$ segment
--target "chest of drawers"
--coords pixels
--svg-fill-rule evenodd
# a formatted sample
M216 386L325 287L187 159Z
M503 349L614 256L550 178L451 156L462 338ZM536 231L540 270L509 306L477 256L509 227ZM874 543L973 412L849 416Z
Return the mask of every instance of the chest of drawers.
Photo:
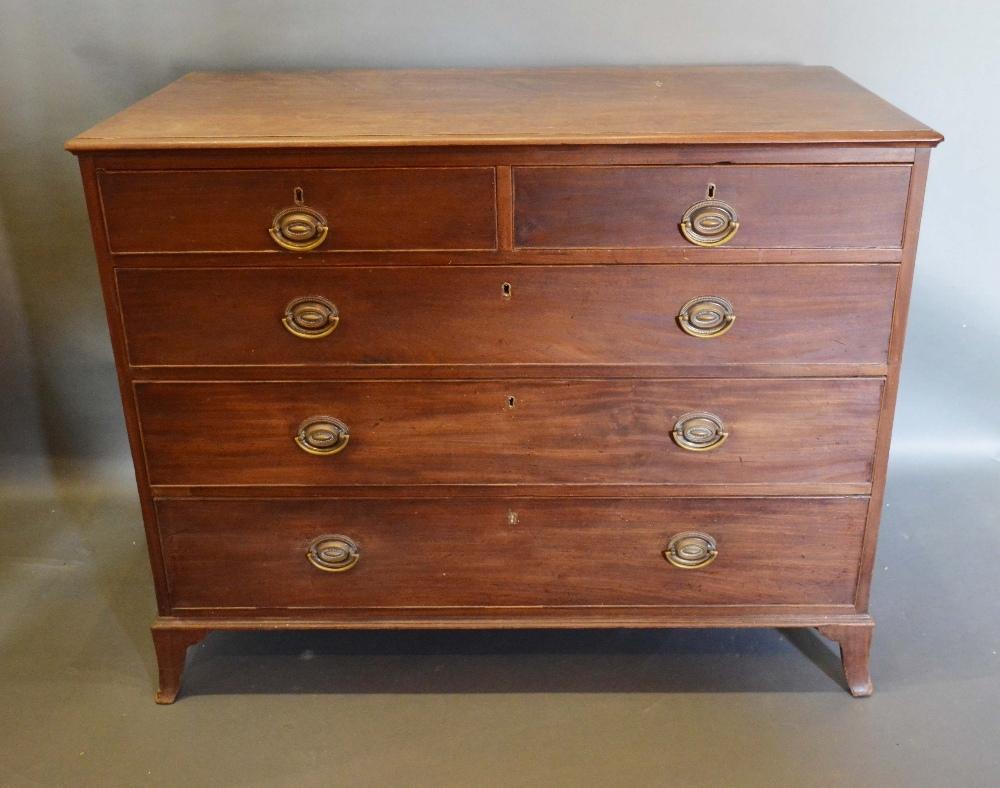
M67 143L80 160L145 523L159 613L152 630L160 671L159 703L175 700L188 647L213 630L294 628L683 627L815 627L840 645L847 685L856 696L871 693L869 592L928 155L941 136L826 67L520 70L189 75Z

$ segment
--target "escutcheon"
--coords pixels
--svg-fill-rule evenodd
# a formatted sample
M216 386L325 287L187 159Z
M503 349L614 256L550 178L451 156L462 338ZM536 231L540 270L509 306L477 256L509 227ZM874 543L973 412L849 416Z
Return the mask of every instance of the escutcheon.
M309 547L306 556L310 563L318 569L328 572L341 572L349 570L360 560L360 550L358 545L352 538L342 535L336 534L318 537Z
M305 452L315 455L333 455L342 451L348 444L350 437L350 430L344 422L336 418L328 416L312 416L301 423L295 436L295 443Z
M296 187L293 193L294 205L277 212L268 231L272 238L281 248L291 251L309 251L321 245L326 238L329 230L325 217L317 211L305 205L302 187Z
M322 338L329 335L338 327L340 319L339 312L336 306L327 299L320 296L305 296L293 300L286 306L282 323L289 332L298 337L308 339Z
M729 204L715 198L715 185L710 183L705 199L690 206L684 214L680 223L680 229L685 238L694 245L705 247L720 246L730 241L738 231L740 224L736 210Z
M677 318L679 325L685 333L698 338L713 338L722 336L730 330L734 323L736 318L732 304L727 299L716 296L699 296L688 301L681 308Z
M680 569L696 569L705 567L712 563L718 555L718 551L715 539L711 535L701 532L690 531L677 534L672 537L663 555L670 564Z
M729 434L721 418L712 413L704 412L693 412L682 415L676 422L671 435L678 446L687 450L700 452L712 450L721 446L728 439Z

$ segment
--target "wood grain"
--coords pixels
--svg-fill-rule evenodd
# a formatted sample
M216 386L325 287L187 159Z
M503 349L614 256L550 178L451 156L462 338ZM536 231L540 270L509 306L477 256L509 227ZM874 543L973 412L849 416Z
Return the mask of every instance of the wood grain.
M200 642L207 635L207 628L190 628L162 627L155 624L151 629L158 666L158 688L154 697L156 704L167 705L173 703L179 691L188 648Z
M163 565L161 547L148 477L127 357L127 352L110 255L107 247L103 213L101 207L97 172L93 158L82 156L79 162L91 233L99 268L101 288L112 348L124 419L135 476L158 613L166 613L167 597L166 575Z
M736 378L885 377L887 364L830 363L804 364L767 363L701 364L682 358L657 364L523 364L515 366L501 364L455 365L440 364L432 367L416 364L380 365L316 365L312 364L271 366L238 365L213 366L137 366L130 369L131 379L137 382L163 381L170 382L195 381L260 381L263 376L269 381L339 381L348 377L352 380L424 380L430 376L437 380L493 380L514 375L519 379L551 379L588 378L611 379Z
M525 483L546 484L702 483L722 485L796 483L805 491L811 483L868 483L882 383L876 379L831 379L827 380L521 381L398 381L263 383L135 383L135 387L151 484L271 484L388 485ZM670 433L681 414L702 409L719 415L732 433L724 446L711 452L689 452L674 445ZM302 420L313 415L327 415L343 420L351 429L350 446L337 456L319 457L304 453L292 441Z
M900 248L910 171L909 165L857 166L853 165L775 166L578 167L513 167L515 198L515 246L527 248L627 248L691 246L678 229L686 209L705 198L708 184L716 184L716 197L736 209L741 226L727 248L810 247Z
M854 697L867 697L873 694L873 685L870 673L870 652L875 622L868 621L849 624L831 624L818 626L818 631L826 637L836 641L839 645L844 676L849 690Z
M156 625L172 629L247 630L430 629L480 630L484 629L671 628L815 627L834 624L871 624L872 616L857 612L854 605L793 605L596 606L519 606L485 608L453 607L391 608L186 608L173 615L156 617Z
M890 367L887 376L878 428L873 474L873 489L867 524L863 558L858 591L859 609L867 613L888 469L889 454L910 299L916 260L917 245L922 214L925 187L928 174L930 150L924 149L918 152L911 185L904 236L905 255L898 279L894 302L894 311L889 346Z
M489 250L497 248L494 168L458 168L412 168L214 171L101 172L100 183L110 247L113 252L229 252L279 249L267 233L277 212L293 205L293 190L302 187L306 205L322 213L329 226L329 235L320 250L466 249ZM283 256L293 258L309 253L280 251Z
M296 254L277 249L248 252L122 253L111 255L112 267L144 268L269 267L287 266L296 268L313 267L317 268L390 266L395 267L525 265L694 265L705 266L738 264L749 265L800 264L858 264L899 263L903 255L901 248L830 249L802 248L731 248L726 246L711 248L693 246L634 249L527 249L472 251L388 251L330 250L324 245L308 253Z
M126 150L112 150L79 154L94 157L101 169L113 171L166 170L322 169L352 167L419 167L557 165L754 164L848 164L913 163L916 149L911 144L822 145L788 143L780 145L709 145L687 144L655 145L644 144L616 145L599 144L498 146L494 145L318 148L233 148Z
M868 600L929 149L942 137L829 68L745 67L191 75L66 144L79 154L160 612L154 625L162 703L176 697L187 647L212 629L707 626L815 626L840 643L849 689L870 693ZM741 230L727 247L697 248L681 238L677 222L710 183L740 214ZM309 254L278 249L266 233L276 212L290 206L294 187L330 222L330 238ZM336 302L344 322L327 340L296 340L277 323L289 299L320 294ZM673 319L680 303L705 294L732 300L738 321L725 337L703 341L682 335ZM291 439L304 417L322 414L343 418L353 430L348 448L336 457L309 457ZM723 418L731 438L714 453L684 453L669 437L677 416L704 409ZM336 529L358 539L363 560L345 576L320 573L303 556L312 538ZM675 570L660 556L670 536L681 529L711 531L721 556L704 570Z
M865 510L865 499L840 498L800 500L681 499L640 501L596 499L430 501L256 500L220 501L158 500L157 509L170 576L173 608L206 607L372 607L574 605L849 604L853 599ZM662 555L672 534L694 529L714 536L720 555L709 567L685 570L672 567ZM345 534L360 545L360 561L345 573L317 571L304 557L310 542L325 534Z
M320 483L227 485L218 484L179 485L173 484L153 485L149 488L155 497L184 498L232 498L251 497L286 498L321 498L328 497L361 499L442 498L466 499L481 497L519 496L525 498L548 498L554 495L579 498L596 498L751 497L755 496L788 497L869 496L873 490L870 482L828 482L803 484L799 482L766 482L729 485L707 482L679 484L668 480L660 483L566 483L555 485L548 483L438 484L423 485L405 484L392 485L374 484L324 484Z
M495 144L640 143L776 143L939 142L941 136L829 67L788 66L646 67L484 70L403 70L318 72L192 73L66 143L72 151L172 148L331 146L386 146Z
M356 268L118 269L117 283L131 364L146 366L215 365L481 365L507 367L529 364L578 365L710 366L740 364L885 364L897 266L792 265L750 267L628 266ZM709 293L731 300L737 317L732 329L719 338L693 338L680 329L676 316L687 300ZM297 297L321 295L336 305L341 319L334 333L319 340L304 340L287 331L280 321L286 305ZM504 295L503 284L510 284L510 297Z

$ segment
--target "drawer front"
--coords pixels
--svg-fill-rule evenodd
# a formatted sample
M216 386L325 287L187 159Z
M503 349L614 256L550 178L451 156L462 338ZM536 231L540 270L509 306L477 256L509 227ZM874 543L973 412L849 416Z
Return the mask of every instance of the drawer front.
M516 484L752 484L869 483L882 384L881 379L727 380L579 380L291 382L287 383L136 383L135 388L150 480L153 485L329 485ZM704 431L705 423L689 418L681 432L683 438L716 440L726 431L725 443L707 452L682 449L672 433L682 415L703 410L721 419L721 429ZM332 424L311 438L311 417L336 418L350 429L346 447L339 428ZM340 452L318 457L296 444L297 434L306 445Z
M393 607L559 605L851 604L854 598L867 500L862 498L811 499L662 499L408 500L158 500L156 505L173 607ZM673 537L693 530L713 540L717 556L701 568L677 568L663 557ZM354 546L313 554L323 566L344 571L322 571L309 561L309 548L323 536L347 537Z
M715 186L714 196L733 208L740 226L726 247L745 248L900 248L910 173L909 165L771 165L763 166L589 167L514 167L515 203L515 240L517 247L550 248L633 248L692 247L679 228L689 207L707 198L709 183Z
M101 172L100 185L111 252L283 251L269 232L279 212L295 207L296 188L305 206L318 212L328 227L327 235L316 251L357 250L490 250L496 248L495 181L493 168L392 168L384 169Z
M117 278L130 362L135 365L470 364L670 364L885 363L897 267L892 265L622 266L352 268L119 269ZM325 318L319 328L297 323L298 309L320 304ZM703 296L722 298L722 306L707 307L711 327L700 325L697 305L684 307Z

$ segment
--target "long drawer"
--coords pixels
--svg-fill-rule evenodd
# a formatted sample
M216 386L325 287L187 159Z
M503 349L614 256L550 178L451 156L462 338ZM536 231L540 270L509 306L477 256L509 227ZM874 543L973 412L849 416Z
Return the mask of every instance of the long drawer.
M130 364L163 365L616 364L710 364L885 363L897 265L839 265L679 266L624 265L620 266L352 268L119 269L116 275Z
M318 248L322 251L351 250L488 250L496 248L495 176L493 167L450 168L366 168L314 170L270 170L101 172L100 186L110 248L113 253L223 251L284 251L269 234L281 212L301 213L299 203L308 210L306 220L325 222L326 234ZM306 241L319 240L315 227L300 226Z
M627 248L690 247L691 243L681 232L680 225L689 209L707 198L724 202L740 225L726 245L739 248L900 248L910 173L910 165L792 165L728 166L690 166L514 167L513 174L515 194L515 245L525 248ZM728 228L715 220L729 217L715 213L713 220L702 227L710 237Z
M600 499L364 501L338 500L157 500L156 507L174 607L370 607L570 605L844 604L853 602L867 500L862 498L811 499ZM689 566L674 566L666 553L688 555ZM677 547L686 538L687 551Z
M153 485L272 485L575 484L697 484L742 485L842 483L865 484L870 481L882 380L860 379L588 380L386 381L193 383L139 382L135 388L149 478Z

